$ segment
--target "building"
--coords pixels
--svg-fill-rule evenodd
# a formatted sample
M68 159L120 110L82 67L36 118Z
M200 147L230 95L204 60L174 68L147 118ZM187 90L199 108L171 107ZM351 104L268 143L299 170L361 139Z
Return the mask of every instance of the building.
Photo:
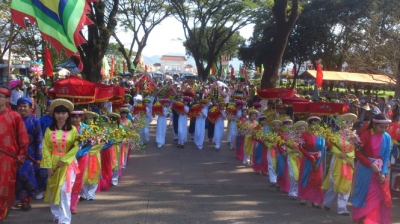
M185 57L183 56L177 56L167 55L163 55L161 58L161 71L165 73L165 72L172 73L181 73L185 72L186 64L187 61Z

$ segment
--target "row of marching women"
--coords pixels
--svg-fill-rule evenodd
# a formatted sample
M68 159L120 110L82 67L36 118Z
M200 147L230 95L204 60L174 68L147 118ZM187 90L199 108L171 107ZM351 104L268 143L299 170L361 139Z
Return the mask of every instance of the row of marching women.
M0 88L0 112L1 128L4 147L0 151L1 165L0 190L0 220L4 220L10 211L11 206L22 211L28 211L31 207L30 198L42 199L44 193L44 201L49 203L54 223L71 223L71 214L77 213L78 201L91 201L95 199L97 191L105 191L118 184L118 180L127 164L130 150L138 148L139 135L135 130L144 128L137 123L144 123L131 116L128 120L129 110L123 106L118 113L110 113L105 116L100 116L96 113L82 110L66 99L57 99L52 101L50 105L50 113L40 120L31 115L32 101L28 98L19 98L17 104L17 113L8 108L9 90L5 88ZM18 204L14 204L15 198Z
M268 109L262 112L254 108L243 108L236 118L231 118L236 122L237 132L234 145L237 157L247 166L251 166L255 172L269 177L270 186L287 194L292 200L298 200L302 206L310 201L312 207L330 211L336 202L337 214L347 216L352 215L353 221L360 223L391 223L391 198L388 179L389 160L392 144L391 136L386 132L391 121L383 114L375 115L368 124L367 128L358 136L352 127L357 120L357 116L351 113L343 114L336 119L335 131L325 125L319 116L312 116L304 121L293 122L289 117L276 115L276 113L269 113ZM347 207L348 200L352 205L351 214Z

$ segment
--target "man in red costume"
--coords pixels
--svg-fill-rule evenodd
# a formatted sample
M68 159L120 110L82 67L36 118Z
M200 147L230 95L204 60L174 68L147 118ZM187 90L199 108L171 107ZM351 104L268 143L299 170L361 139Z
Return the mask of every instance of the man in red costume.
M29 141L25 125L20 115L10 109L7 105L9 103L11 92L6 87L0 87L0 161L0 221L5 219L8 213L10 208L14 204L16 175L18 164L23 164L25 159L26 151Z

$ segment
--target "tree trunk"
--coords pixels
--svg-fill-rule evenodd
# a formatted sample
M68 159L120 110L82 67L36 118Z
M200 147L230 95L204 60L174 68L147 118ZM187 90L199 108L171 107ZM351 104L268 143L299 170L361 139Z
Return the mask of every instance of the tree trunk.
M289 18L287 18L287 0L275 0L275 4L272 9L276 22L276 29L271 45L271 47L268 51L269 53L264 63L265 67L264 74L261 81L261 88L274 88L278 77L278 73L281 66L282 60L283 55L287 44L288 38L293 26L298 18L298 0L292 0L292 5Z
M400 98L400 59L397 65L396 83L396 88L394 92L394 98Z
M202 82L204 82L207 78L208 77L207 70L203 68L203 65L199 62L195 61L197 69L199 80Z
M87 27L88 32L87 37L88 35L87 43L78 48L84 67L82 71L82 74L84 78L92 82L101 82L102 78L101 74L102 62L104 56L109 43L110 38L117 24L117 22L115 18L117 13L118 9L119 0L114 0L107 15L105 13L106 5L104 1L98 1L93 3L91 8L92 12L88 17L95 23Z

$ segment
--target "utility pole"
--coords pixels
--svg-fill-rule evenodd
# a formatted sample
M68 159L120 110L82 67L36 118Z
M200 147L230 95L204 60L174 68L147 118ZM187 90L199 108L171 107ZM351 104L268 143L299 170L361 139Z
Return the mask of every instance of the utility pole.
M8 86L10 81L11 69L11 63L12 63L11 59L12 53L11 55L12 48L13 36L14 26L14 22L12 21L11 20L10 29L9 45L8 52L8 67L7 72L8 70L7 79L7 83L6 85Z

